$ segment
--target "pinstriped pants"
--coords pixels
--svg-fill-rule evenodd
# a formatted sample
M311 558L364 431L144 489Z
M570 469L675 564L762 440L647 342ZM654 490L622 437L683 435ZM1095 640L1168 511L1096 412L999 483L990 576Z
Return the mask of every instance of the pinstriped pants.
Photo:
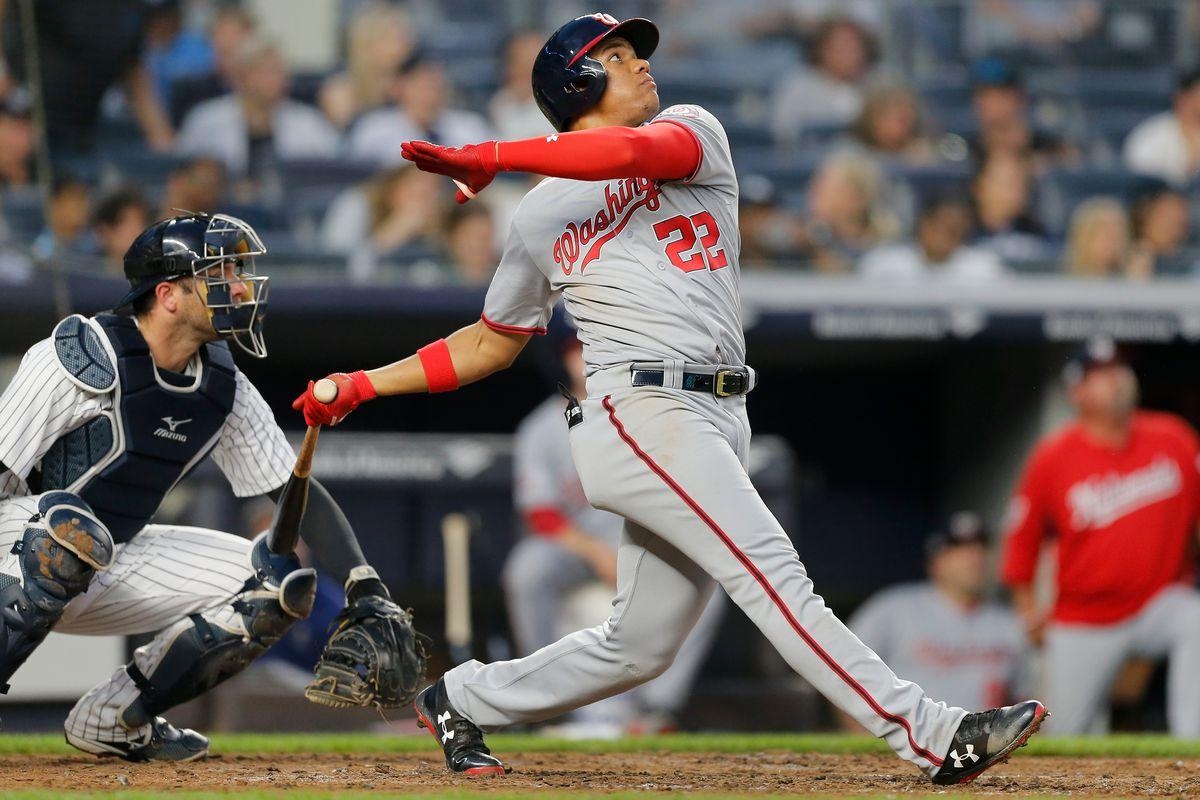
M85 635L137 634L157 631L187 615L212 607L234 596L253 572L249 560L251 541L229 534L207 529L183 526L148 525L129 543L117 545L113 562L107 570L96 573L85 592L69 603L61 620L54 628L55 632ZM36 513L38 496L5 499L0 505L0 553L5 555L22 535L27 521Z
M600 386L590 377L583 421L570 431L573 456L590 503L623 516L628 520L618 557L618 588L612 616L601 626L572 634L522 659L485 665L474 660L449 671L445 677L451 703L466 717L486 729L547 718L622 691L661 673L669 664L718 582L799 674L873 734L886 740L897 754L932 775L939 766L966 711L930 700L919 686L903 680L839 621L816 592L788 536L752 486L746 470L750 434L743 397L723 398L654 387L629 388L626 369L623 388Z
M135 660L147 673L177 633L178 624L191 626L186 616L200 612L209 623L240 634L244 633L242 618L228 603L253 573L250 561L251 542L238 536L207 529L182 526L148 525L129 543L117 545L111 566L94 575L85 592L70 602L54 631L85 636L165 632L135 653ZM137 696L138 692L122 666L110 678L87 693L72 711L65 726L75 737L138 743L150 728L128 731L118 722L120 714ZM13 498L0 503L0 570L19 575L20 568L10 548L23 534L27 522L36 512L38 496Z

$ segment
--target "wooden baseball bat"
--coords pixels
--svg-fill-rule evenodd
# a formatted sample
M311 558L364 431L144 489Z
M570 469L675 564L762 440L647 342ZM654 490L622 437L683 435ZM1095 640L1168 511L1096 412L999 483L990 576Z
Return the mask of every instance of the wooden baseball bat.
M299 537L300 527L307 505L312 460L321 426L309 426L299 451L293 471L287 482L277 503L268 536L268 548L275 554L281 555L293 553ZM337 395L337 386L332 380L322 378L314 384L313 395L323 403L333 402Z
M445 581L445 602L446 606L445 633L451 659L456 664L465 662L471 658L473 633L471 619L469 549L470 523L466 515L459 513L445 515L442 522L442 532L444 543Z

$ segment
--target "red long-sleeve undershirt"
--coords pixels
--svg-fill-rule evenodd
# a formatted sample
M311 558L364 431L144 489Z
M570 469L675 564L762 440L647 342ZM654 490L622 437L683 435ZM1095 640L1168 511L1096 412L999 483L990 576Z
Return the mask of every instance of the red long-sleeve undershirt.
M697 135L685 125L667 120L636 128L608 127L562 133L553 136L497 143L495 150L498 169L587 181L638 177L656 180L680 180L693 176L701 163L702 149Z

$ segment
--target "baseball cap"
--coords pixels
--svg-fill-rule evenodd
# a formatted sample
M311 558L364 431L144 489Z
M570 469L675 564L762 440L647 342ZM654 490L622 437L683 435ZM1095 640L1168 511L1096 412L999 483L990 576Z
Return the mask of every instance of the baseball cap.
M927 538L925 546L927 557L931 557L951 547L970 544L988 545L987 529L979 515L972 511L960 511L951 515L943 529L935 531Z
M9 92L7 96L0 100L0 116L28 119L32 117L32 101L28 94L22 89L15 89Z
M1071 354L1063 368L1062 379L1067 386L1072 387L1078 384L1090 370L1100 367L1126 363L1113 339L1106 336L1098 336L1090 339L1080 348Z
M995 56L980 59L971 64L970 73L972 88L994 87L1009 88L1021 88L1022 82L1016 69L1008 62Z

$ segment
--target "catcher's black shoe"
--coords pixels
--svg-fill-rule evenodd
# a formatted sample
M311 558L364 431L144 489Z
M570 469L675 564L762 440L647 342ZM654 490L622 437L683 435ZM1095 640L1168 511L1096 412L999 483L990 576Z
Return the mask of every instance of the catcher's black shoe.
M1015 705L969 714L962 720L942 765L932 779L935 785L949 785L969 782L991 767L1004 762L1036 732L1047 715L1045 707L1039 701L1026 701Z
M150 724L150 729L144 742L131 741L107 741L100 739L84 739L67 732L66 736L67 742L81 750L99 755L115 755L132 762L163 761L188 762L206 757L209 752L209 739L190 729L178 729L161 717L155 717Z
M471 776L506 774L510 769L492 755L484 742L482 731L453 708L449 701L442 678L416 695L414 702L419 727L427 728L444 752L447 766L451 771Z

